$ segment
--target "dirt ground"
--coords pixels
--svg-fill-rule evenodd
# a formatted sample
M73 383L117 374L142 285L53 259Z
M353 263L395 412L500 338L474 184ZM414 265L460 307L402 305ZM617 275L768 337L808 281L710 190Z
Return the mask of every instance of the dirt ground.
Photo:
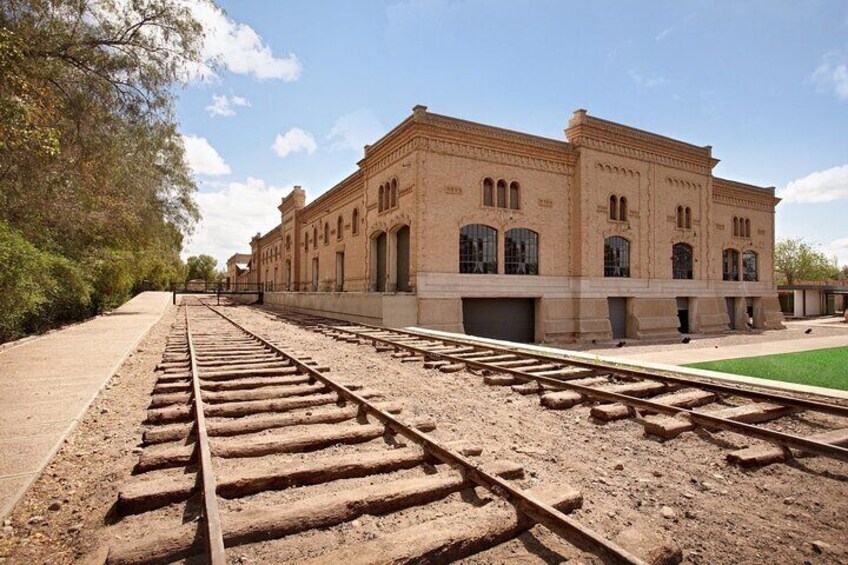
M748 472L724 463L730 449L754 444L745 438L731 433L689 433L667 443L644 439L640 425L624 420L602 426L589 422L587 406L556 412L542 409L536 396L522 396L504 388L484 386L481 377L465 372L446 374L408 364L364 346L346 344L281 322L265 312L247 307L226 310L235 320L286 349L307 352L322 365L329 365L335 378L382 391L388 400L400 400L404 406L403 421L429 417L439 425L432 435L440 441L464 440L483 447L480 462L514 461L523 465L527 475L517 483L526 489L541 484L569 484L583 492L583 507L572 515L579 521L611 538L632 527L646 535L661 534L682 547L685 563L713 564L772 563L848 563L848 466L815 458L791 465L775 465ZM109 538L127 539L149 525L150 517L140 516L108 526L108 515L119 488L130 476L158 363L174 313L170 311L130 357L45 472L16 509L0 537L0 563L71 563ZM287 563L317 556L347 544L367 540L465 508L470 497L456 493L439 502L382 516L365 516L346 524L228 550L231 563ZM465 560L469 563L595 563L596 559L580 552L538 526L519 538ZM275 506L314 495L383 481L379 476L271 492L221 502L222 517L255 504ZM156 512L160 524L194 519L189 503ZM281 465L328 454L324 451L317 454L278 455L261 460ZM387 449L382 438L359 447L337 446L330 453ZM780 429L813 430L820 422L796 417ZM431 471L420 467L391 474L392 479L419 476ZM254 460L229 460L221 466L251 465ZM483 500L490 496L477 489Z

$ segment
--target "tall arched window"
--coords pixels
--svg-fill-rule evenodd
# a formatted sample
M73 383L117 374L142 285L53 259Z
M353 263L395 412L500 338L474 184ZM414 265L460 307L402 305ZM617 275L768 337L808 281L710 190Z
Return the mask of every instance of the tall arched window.
M308 251L309 245L309 237L308 232L305 232L303 237L304 241L304 250L307 251Z
M509 208L516 210L520 208L520 188L518 182L513 182L510 184L509 195Z
M612 194L609 198L609 219L614 220L618 220L618 197Z
M691 245L684 243L678 243L673 245L672 267L674 279L693 279L693 250Z
M497 207L502 208L507 208L507 185L505 180L501 179L497 183Z
M471 224L462 227L460 231L459 244L459 273L487 274L498 272L497 263L497 229L481 224Z
M745 218L745 223L745 234L744 234L746 238L750 238L751 237L750 226L750 219Z
M626 239L619 236L613 236L605 239L604 248L604 277L630 277L630 242Z
M739 234L739 221L738 217L734 217L733 220L733 228L732 233L734 237L738 236Z
M684 228L684 211L683 206L678 205L676 211L676 224L678 228Z
M692 221L692 212L690 207L686 207L684 213L684 225L686 229L691 229Z
M324 226L323 235L323 240L325 246L329 243L329 223L325 222Z
M750 250L744 252L742 255L742 269L743 281L749 281L753 282L758 280L758 256L756 252Z
M313 227L312 239L313 241L313 249L316 249L317 247L318 236L317 227Z
M343 220L341 215L339 215L337 219L337 240L342 240L343 238Z
M628 207L628 202L626 196L621 196L619 200L619 221L627 221Z
M490 178L486 178L483 182L483 202L484 206L494 206L494 181Z
M396 179L391 180L390 203L390 207L393 208L397 205L397 194L398 188Z
M538 275L538 236L537 232L524 228L517 228L506 231L505 236L505 274Z
M722 256L722 266L723 280L728 281L739 281L739 252L734 249L724 249Z
M378 195L378 212L382 212L384 209L384 187L382 184L379 186Z
M352 232L353 235L357 235L359 232L359 213L357 208L355 208L352 213L352 218L351 222Z

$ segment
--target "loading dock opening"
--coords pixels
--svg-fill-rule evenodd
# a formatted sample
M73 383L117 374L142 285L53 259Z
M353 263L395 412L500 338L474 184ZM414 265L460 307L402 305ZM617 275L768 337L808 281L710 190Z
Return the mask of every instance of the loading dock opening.
M465 333L482 337L525 343L535 343L535 298L462 298L463 322Z

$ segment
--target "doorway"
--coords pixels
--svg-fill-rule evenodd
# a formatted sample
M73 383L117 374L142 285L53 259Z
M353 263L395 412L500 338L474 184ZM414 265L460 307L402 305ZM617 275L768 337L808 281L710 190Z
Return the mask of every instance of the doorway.
M338 292L342 292L344 289L344 252L337 252L335 265L336 271L336 285L335 290Z
M679 332L683 334L688 334L690 330L689 315L689 298L679 297L676 299L679 324Z
M386 292L386 267L387 237L385 232L381 232L375 241L376 267L376 273L375 288L376 292Z
M396 288L398 292L409 292L410 288L409 280L410 256L409 258L410 246L410 230L409 226L405 226L396 232L396 238L397 245L396 262L396 269L397 281Z
M319 260L316 256L312 261L312 292L318 292L319 274Z
M626 308L627 301L626 297L608 297L609 317L613 339L622 339L626 338L626 323L627 319Z

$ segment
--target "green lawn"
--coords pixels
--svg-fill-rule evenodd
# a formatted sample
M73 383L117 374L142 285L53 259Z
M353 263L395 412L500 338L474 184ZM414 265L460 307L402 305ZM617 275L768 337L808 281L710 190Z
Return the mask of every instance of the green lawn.
M766 356L725 360L692 364L687 366L695 368L754 377L844 390L848 390L848 346L804 352L770 355Z

